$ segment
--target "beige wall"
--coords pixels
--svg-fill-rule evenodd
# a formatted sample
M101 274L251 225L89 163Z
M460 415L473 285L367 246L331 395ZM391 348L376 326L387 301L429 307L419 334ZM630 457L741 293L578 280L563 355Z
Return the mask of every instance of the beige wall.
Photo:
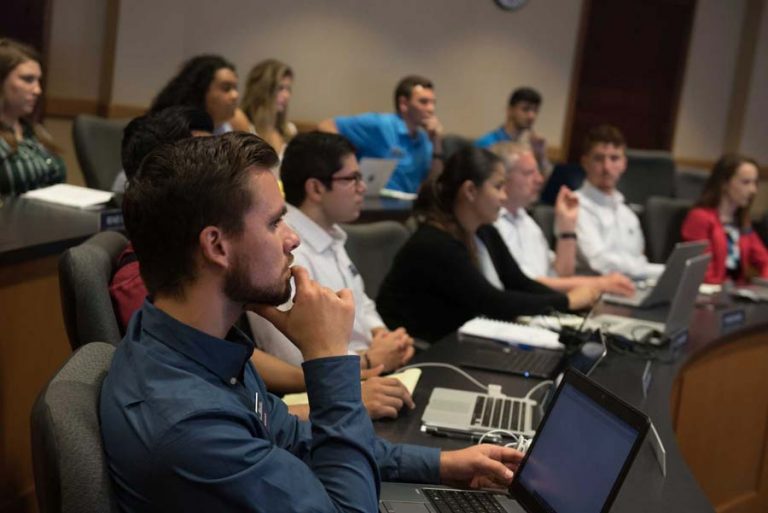
M47 74L47 93L49 97L97 100L99 93L99 84L104 34L104 23L106 15L106 2L102 0L52 0L52 18L50 50Z
M740 151L757 159L762 166L768 166L768 4L764 4L762 13L757 47L750 88L747 100L747 106L743 134L741 142Z
M373 110L390 111L393 83L405 73L420 72L432 78L437 85L439 115L448 131L474 136L500 124L508 91L517 85L529 84L541 89L545 100L537 127L555 148L562 143L582 0L535 0L514 14L500 11L491 0L400 0L360 2L356 0L292 0L278 3L261 0L163 0L122 0L116 44L113 104L145 107L184 59L202 52L220 53L234 61L243 80L250 66L262 58L277 57L292 65L297 76L290 115L293 119L315 121L329 116ZM714 160L722 151L746 0L698 0L673 150L678 158ZM104 0L54 0L49 96L82 99L97 98L101 45L106 9ZM765 117L768 113L768 8L764 10L742 138L741 149L768 163Z

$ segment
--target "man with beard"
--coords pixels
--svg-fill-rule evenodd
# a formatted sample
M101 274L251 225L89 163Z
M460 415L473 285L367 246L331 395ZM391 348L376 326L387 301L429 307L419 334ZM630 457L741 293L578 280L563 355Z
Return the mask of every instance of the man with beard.
M398 164L381 194L398 196L398 193L416 194L422 182L429 176L437 176L443 169L442 136L443 128L435 113L436 99L433 83L425 77L412 75L404 77L397 85L394 94L395 113L366 113L353 116L341 116L324 120L319 123L318 129L325 132L341 134L357 148L357 158L373 158L396 159Z
M481 148L489 148L495 144L502 142L517 142L529 145L534 153L539 169L544 175L548 175L552 167L546 154L546 140L534 131L533 127L538 116L542 101L541 94L535 89L528 87L521 87L514 90L510 95L506 112L506 119L503 125L485 134L476 140L475 145Z
M348 289L335 292L316 284L301 267L291 268L293 250L300 241L283 220L286 208L271 170L278 158L268 143L251 134L235 133L216 138L189 139L159 148L146 158L124 197L124 216L150 296L130 323L126 337L116 351L101 393L100 418L105 451L120 510L129 512L166 511L377 511L379 480L441 482L476 487L508 485L522 454L511 449L485 445L447 452L422 447L390 444L376 437L361 400L359 357L346 354L354 314L353 297ZM249 359L254 343L232 326L247 306L273 322L301 351L310 404L310 422L302 422L290 415L279 399L269 394ZM294 308L285 313L274 308L290 296L290 277L296 281Z
M576 226L578 264L580 271L600 274L621 273L635 279L655 278L663 271L664 265L649 263L644 253L644 237L638 216L624 203L624 197L617 189L617 185L627 166L626 143L623 135L617 128L610 125L600 125L590 130L585 138L581 162L586 174L586 180L576 193L579 199L580 211Z

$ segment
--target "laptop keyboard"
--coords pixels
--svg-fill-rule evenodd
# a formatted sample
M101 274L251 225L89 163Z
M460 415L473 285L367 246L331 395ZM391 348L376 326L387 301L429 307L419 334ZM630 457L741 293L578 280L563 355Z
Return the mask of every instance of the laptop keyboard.
M472 426L490 429L502 429L517 432L524 431L524 411L525 405L522 401L506 398L496 398L488 396L478 396L475 403L472 418Z
M505 510L497 501L492 494L485 492L461 491L442 489L426 489L425 487L422 491L439 513L505 513Z

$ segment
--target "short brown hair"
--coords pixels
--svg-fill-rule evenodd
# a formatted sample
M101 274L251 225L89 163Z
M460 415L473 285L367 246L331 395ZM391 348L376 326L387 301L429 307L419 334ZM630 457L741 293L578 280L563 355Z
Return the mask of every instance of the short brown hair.
M200 232L207 226L219 226L225 233L237 235L243 231L245 212L251 208L251 194L248 188L249 168L254 166L268 170L278 163L278 157L270 145L255 135L239 132L216 137L203 137L186 139L157 148L145 158L126 192L123 207L125 224L140 263L141 274L150 294L160 293L177 297L182 296L184 285L195 280L195 253Z
M394 100L395 112L399 114L399 98L404 97L410 100L414 87L419 86L428 89L434 89L432 81L422 76L414 75L410 75L401 79L397 85L394 94Z
M613 125L604 124L594 127L589 130L584 139L583 146L583 156L589 153L596 144L610 144L617 147L626 148L626 141L621 131Z

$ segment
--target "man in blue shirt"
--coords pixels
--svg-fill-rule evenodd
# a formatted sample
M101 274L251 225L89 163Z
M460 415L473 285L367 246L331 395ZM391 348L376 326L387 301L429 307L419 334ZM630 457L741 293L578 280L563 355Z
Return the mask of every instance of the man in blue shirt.
M395 113L367 113L354 116L342 116L322 121L317 128L322 131L341 134L351 141L356 148L358 160L365 157L374 158L397 159L398 163L390 179L385 187L384 194L391 191L415 194L422 183L430 173L437 174L442 170L442 126L435 114L436 101L433 84L430 80L419 76L406 76L398 84L394 93Z
M506 120L504 124L482 136L475 141L476 146L482 148L489 148L497 143L506 141L526 143L531 147L539 168L545 176L549 174L551 166L546 154L546 140L532 130L542 102L541 94L534 89L527 87L522 87L513 91L509 99L506 115Z
M235 133L217 137L189 139L160 147L146 158L125 195L124 216L150 297L132 319L103 385L100 404L101 429L107 460L120 510L131 512L176 511L314 511L376 511L380 479L437 482L468 486L508 485L522 454L511 449L486 445L448 452L415 446L390 444L376 437L360 397L359 357L346 355L354 313L352 294L347 288L336 293L313 282L303 268L291 267L293 251L300 241L283 220L286 208L271 170L278 160L273 148L253 134ZM232 326L247 306L269 320L301 350L310 404L310 422L299 422L267 389L249 360L254 343ZM290 297L290 277L295 278L295 306L286 313L274 307Z

